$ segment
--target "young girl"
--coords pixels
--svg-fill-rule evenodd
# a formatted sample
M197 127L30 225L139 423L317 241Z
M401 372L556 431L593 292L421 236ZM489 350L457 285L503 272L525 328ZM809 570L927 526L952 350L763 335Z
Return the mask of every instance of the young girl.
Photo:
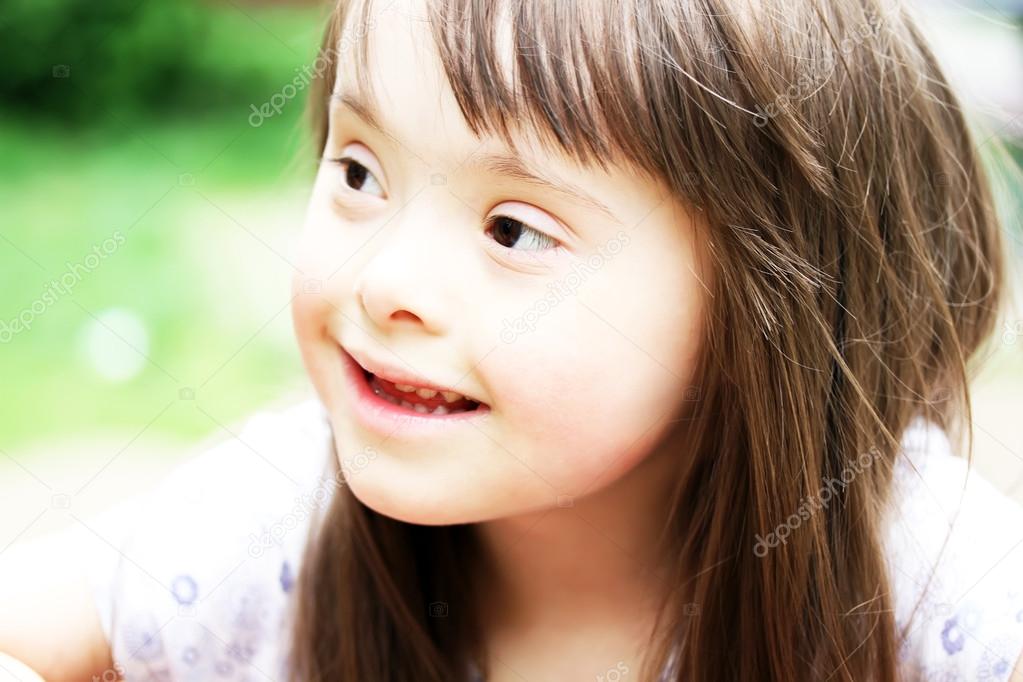
M54 564L86 571L94 597L31 570L4 583L11 595L0 646L52 679L443 681L1009 680L1023 647L1023 513L967 466L970 413L966 366L997 324L1005 262L989 186L956 98L905 8L879 0L775 2L704 0L548 1L354 0L337 4L324 39L311 105L322 159L310 201L294 281L293 326L317 398L253 417L237 435L181 467L161 488L97 519L80 519Z

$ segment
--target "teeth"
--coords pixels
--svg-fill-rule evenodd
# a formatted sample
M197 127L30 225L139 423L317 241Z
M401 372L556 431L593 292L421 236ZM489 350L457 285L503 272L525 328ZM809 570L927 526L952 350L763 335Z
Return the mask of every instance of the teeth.
M397 399L396 399L376 386L373 386L372 389L375 395L397 405L398 403Z
M414 411L421 414L444 415L448 414L452 412L446 405L439 405L432 410L426 406L421 404L413 404L406 400L402 400L391 395L377 386L373 386L372 389L375 394L394 405L398 405L406 409ZM457 399L462 397L460 394L444 391L443 395L448 402L453 402ZM430 391L430 389L421 389L425 391ZM432 394L436 395L435 390ZM422 396L425 397L433 397L431 396ZM453 400L450 396L454 396Z
M399 391L406 393L415 393L420 397L426 399L434 398L439 392L443 397L447 403L452 403L464 398L463 395L453 391L437 391L433 389L425 388L417 388L413 386L405 384L394 384Z

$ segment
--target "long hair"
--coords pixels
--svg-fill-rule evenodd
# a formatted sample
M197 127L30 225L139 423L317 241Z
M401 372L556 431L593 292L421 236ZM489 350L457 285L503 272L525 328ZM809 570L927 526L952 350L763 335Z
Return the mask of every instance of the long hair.
M1005 286L1003 246L988 179L959 103L907 9L878 0L746 2L731 0L430 0L430 27L448 81L469 129L515 146L517 133L528 131L552 151L599 168L622 164L659 183L705 216L714 274L700 370L699 398L685 421L691 447L680 453L672 503L664 511L664 532L675 560L665 601L638 679L652 679L674 653L671 680L816 680L893 682L898 676L898 650L912 624L896 625L884 543L884 519L901 434L916 415L958 434L970 421L968 364L995 328ZM470 657L488 668L480 637L470 567L483 560L470 526L422 527L387 518L365 507L343 486L310 539L298 586L291 670L297 680L448 682L463 678ZM326 137L326 108L336 72L337 45L369 21L371 2L340 1L331 17L320 52L327 64L311 92L310 111L319 151ZM759 545L838 477L830 502L797 517L799 528L771 546ZM370 35L344 54L361 60L358 71L364 80ZM511 77L499 68L502 49L511 50ZM431 617L432 602L445 602L446 618Z

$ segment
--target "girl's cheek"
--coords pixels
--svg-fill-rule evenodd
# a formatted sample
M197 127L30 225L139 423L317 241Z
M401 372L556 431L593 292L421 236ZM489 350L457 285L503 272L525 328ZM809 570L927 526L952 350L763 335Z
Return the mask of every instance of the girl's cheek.
M577 304L566 301L546 315L533 330L500 347L486 360L488 378L495 387L503 429L500 436L514 455L528 462L543 478L567 494L580 494L602 476L616 476L639 461L665 430L669 413L683 401L685 380L673 375L634 345L629 339L608 329L601 319Z
M690 255L683 244L669 240L646 242L637 236L629 246L589 275L584 283L526 325L524 311L542 308L520 303L519 331L509 343L502 343L486 362L508 434L516 443L508 449L529 459L546 480L566 488L591 485L598 476L606 483L640 461L663 438L679 415L700 392L693 385L701 333L702 287L692 274Z
M352 229L339 221L319 204L314 196L303 227L298 239L295 258L295 265L304 278L323 281L330 277L341 263L345 262L351 247L346 243L352 240Z
M308 286L308 279L297 273L292 280L293 299L291 305L291 312L293 329L302 360L311 381L323 399L328 400L330 389L326 382L333 371L328 346L330 342L327 327L327 319L322 298L315 294L306 293L304 288Z

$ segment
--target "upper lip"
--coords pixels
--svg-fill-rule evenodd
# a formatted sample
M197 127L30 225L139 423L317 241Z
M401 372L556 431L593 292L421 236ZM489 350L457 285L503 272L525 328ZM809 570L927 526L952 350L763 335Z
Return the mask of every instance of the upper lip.
M439 392L444 391L457 393L476 402L480 402L462 391L432 382L422 377L409 372L378 361L360 352L342 347L362 368L383 379L396 384L410 385L419 388L428 388Z

